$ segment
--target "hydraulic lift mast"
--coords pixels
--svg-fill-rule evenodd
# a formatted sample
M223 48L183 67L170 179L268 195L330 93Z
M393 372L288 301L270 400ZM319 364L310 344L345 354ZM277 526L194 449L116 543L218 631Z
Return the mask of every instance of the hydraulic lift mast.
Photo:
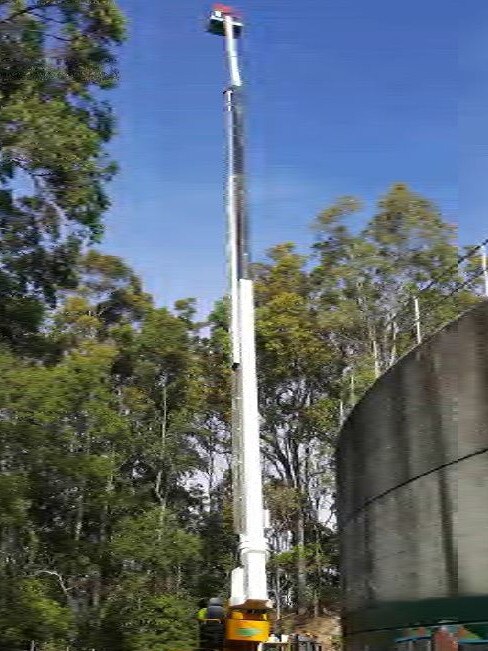
M231 8L221 5L214 5L207 31L224 37L226 55L231 84L225 91L225 106L227 137L227 184L226 193L227 241L230 303L231 361L233 376L232 414L234 519L236 532L239 536L240 567L232 571L230 609L226 624L226 646L240 646L239 641L253 646L268 639L269 625L265 614L270 608L267 589L266 568L265 512L263 503L256 365L253 284L249 274L249 250L245 187L242 87L243 83L239 67L237 41L243 30L243 24L238 14Z

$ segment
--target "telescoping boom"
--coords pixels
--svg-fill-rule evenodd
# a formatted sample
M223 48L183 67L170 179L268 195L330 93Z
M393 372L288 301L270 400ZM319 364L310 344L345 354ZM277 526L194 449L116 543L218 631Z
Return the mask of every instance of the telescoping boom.
M232 635L232 610L240 611L242 615L251 611L264 613L269 607L266 576L265 512L263 503L256 365L253 284L249 272L249 248L245 186L242 89L243 83L239 67L237 42L243 30L242 20L234 10L222 5L215 5L210 18L208 31L224 37L226 57L230 76L230 84L225 91L225 106L227 141L227 181L226 196L227 240L230 304L231 361L233 376L232 413L234 522L239 538L240 566L232 571L230 605L231 613L227 631ZM247 624L247 631L254 630L255 636L250 635L247 640L266 641L269 631L263 618Z

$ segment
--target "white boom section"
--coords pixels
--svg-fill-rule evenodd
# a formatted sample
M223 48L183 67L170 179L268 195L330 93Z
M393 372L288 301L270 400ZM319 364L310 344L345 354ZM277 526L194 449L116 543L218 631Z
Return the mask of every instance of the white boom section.
M240 278L238 286L239 316L238 328L240 335L240 366L235 372L239 374L240 396L240 442L242 447L240 456L242 465L240 474L241 482L237 489L241 493L236 496L242 500L242 523L240 532L240 553L243 573L238 572L244 582L243 591L244 603L252 603L254 607L265 606L268 602L266 572L266 560L267 548L264 530L264 512L260 447L258 402L255 352L253 282L249 279ZM231 595L231 605L239 605L239 595Z
M230 308L233 381L233 481L235 526L240 538L239 546L241 567L236 568L232 573L230 606L235 607L241 606L258 609L269 607L266 573L267 546L265 536L265 515L263 501L256 364L253 283L248 276L248 249L244 181L242 108L240 100L240 91L243 84L239 68L236 37L241 30L242 24L232 13L213 12L211 19L211 32L223 34L225 41L225 48L230 77L230 87L225 91L227 138L228 173L226 199L227 229L227 248L231 304Z
M227 58L231 84L231 85L237 87L242 87L242 80L240 74L238 61L237 42L234 33L234 19L232 15L226 14L224 17L224 30Z

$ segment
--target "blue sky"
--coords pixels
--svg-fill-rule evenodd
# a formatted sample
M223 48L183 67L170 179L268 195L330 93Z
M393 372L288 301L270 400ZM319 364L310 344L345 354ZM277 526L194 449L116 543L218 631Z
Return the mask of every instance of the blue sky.
M318 211L342 194L356 194L370 203L392 183L404 180L439 203L450 220L459 224L461 242L479 241L488 234L488 126L487 42L488 14L487 0L411 0L402 3L397 0L239 0L248 27L242 45L248 109L247 138L253 253L256 260L274 243L292 240L304 248L313 238L309 224ZM160 304L170 304L179 297L196 296L204 313L225 288L223 196L223 126L222 91L227 80L220 39L203 30L210 3L202 0L119 0L129 19L129 39L121 51L121 84L110 96L119 119L119 133L111 148L122 169L112 186L113 208L108 216L104 250L127 258Z

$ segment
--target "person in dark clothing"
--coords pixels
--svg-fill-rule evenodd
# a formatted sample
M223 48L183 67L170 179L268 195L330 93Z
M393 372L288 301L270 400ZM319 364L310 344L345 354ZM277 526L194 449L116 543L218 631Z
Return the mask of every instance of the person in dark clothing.
M207 612L207 619L214 619L223 620L225 615L223 605L222 599L218 598L211 598L208 603Z
M224 623L225 613L222 600L218 598L213 598L208 601L208 605L205 609L201 608L199 611L198 616L200 623L200 651L222 651L224 643L225 624Z

